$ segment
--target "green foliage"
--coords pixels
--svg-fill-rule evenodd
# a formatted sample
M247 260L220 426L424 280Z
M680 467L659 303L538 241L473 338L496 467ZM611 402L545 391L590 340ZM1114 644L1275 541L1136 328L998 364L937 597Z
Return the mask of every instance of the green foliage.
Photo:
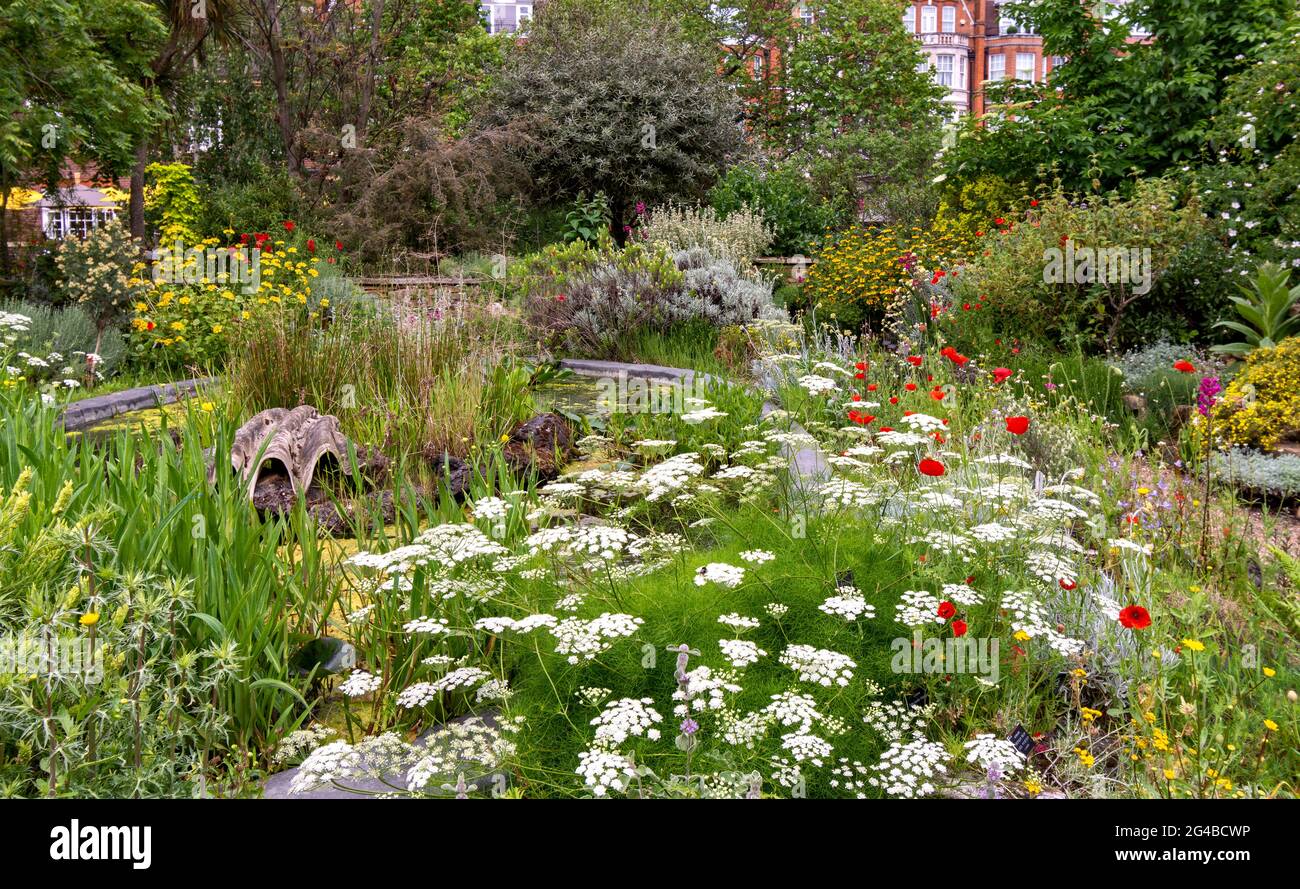
M611 219L608 198L601 191L588 200L581 191L565 217L565 229L563 237L565 242L581 241L589 244L597 242L602 236L608 233Z
M1242 448L1232 448L1226 451L1214 453L1211 457L1211 470L1215 478L1235 486L1252 495L1261 495L1285 498L1300 498L1300 456L1286 453L1270 454Z
M1265 263L1260 265L1250 287L1237 286L1243 296L1231 296L1235 310L1245 323L1231 320L1220 321L1214 326L1227 328L1245 337L1243 341L1214 346L1214 351L1243 358L1256 349L1274 347L1287 338L1300 334L1300 315L1293 310L1300 302L1300 284L1289 288L1290 270L1280 265Z
M118 220L114 218L96 227L84 239L68 238L61 243L57 260L65 299L82 307L93 320L98 333L97 342L108 328L124 316L143 289L132 267L139 261L138 246Z
M82 307L75 305L56 306L28 301L19 301L2 304L0 312L15 313L30 319L27 330L18 335L13 344L14 349L44 356L53 351L61 354L69 365L76 367L79 358L88 353L96 353L97 339L99 360L95 365L96 372L106 378L114 374L121 366L125 351L124 337L116 328L109 328L100 333L93 319Z
M145 190L145 207L158 234L160 244L168 248L176 243L191 244L199 240L197 229L202 213L202 207L192 169L184 163L154 163L147 166L144 173L152 180Z
M841 218L827 201L817 195L808 182L793 165L766 166L754 163L744 163L731 167L710 191L709 200L719 216L725 218L746 208L756 211L773 231L772 250L781 257L813 253L826 232L840 223Z
M694 248L703 248L714 258L729 261L737 270L752 271L754 260L765 253L772 240L772 232L761 213L746 207L723 217L710 206L682 207L669 205L651 210L648 218L638 231L638 237L651 247L661 247L673 253Z
M701 196L740 147L739 104L714 69L713 48L692 41L676 22L663 14L631 3L588 0L557 0L537 7L527 41L511 50L503 71L485 102L480 125L492 128L518 121L532 139L521 155L541 189L560 197L598 190L609 196L612 234L621 239L635 200L693 199Z

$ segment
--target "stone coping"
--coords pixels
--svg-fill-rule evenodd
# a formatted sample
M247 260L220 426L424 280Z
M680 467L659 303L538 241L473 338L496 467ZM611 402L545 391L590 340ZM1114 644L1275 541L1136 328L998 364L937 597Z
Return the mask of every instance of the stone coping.
M197 378L181 381L134 388L99 396L94 396L70 403L60 414L59 421L66 432L80 431L123 413L160 407L196 393L203 387L216 382L215 378Z

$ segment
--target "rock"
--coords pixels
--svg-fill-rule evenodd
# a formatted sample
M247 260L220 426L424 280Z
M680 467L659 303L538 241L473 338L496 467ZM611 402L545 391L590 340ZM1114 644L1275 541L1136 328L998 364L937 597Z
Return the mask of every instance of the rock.
M461 459L446 453L439 453L430 446L426 446L424 456L438 474L436 478L433 494L436 498L439 492L439 484L445 482L453 497L462 498L468 490L471 477L471 467Z
M567 420L555 413L543 413L517 426L510 436L503 450L504 458L512 470L521 474L531 473L546 481L555 478L563 464L573 453L573 432Z
M335 675L352 669L356 664L356 650L349 642L333 637L323 637L308 642L291 657L290 666L297 675L306 676L315 672L315 676Z
M1145 398L1140 395L1130 393L1123 395L1122 399L1126 408L1139 419L1144 419L1147 414L1147 403Z

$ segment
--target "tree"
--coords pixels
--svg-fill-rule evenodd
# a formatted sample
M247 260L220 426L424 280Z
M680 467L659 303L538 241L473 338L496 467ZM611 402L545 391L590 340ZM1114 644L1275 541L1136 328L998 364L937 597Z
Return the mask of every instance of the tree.
M996 105L985 120L971 121L943 162L948 179L970 181L989 174L1023 185L1059 180L1067 189L1081 191L1113 189L1135 176L1158 176L1176 167L1199 161L1205 149L1217 109L1235 75L1245 68L1258 45L1281 32L1291 0L1138 0L1117 10L1111 3L1082 4L1074 0L1022 0L1012 5L1013 15L1034 25L1043 38L1044 54L1065 58L1046 85L1019 84L987 92ZM1151 36L1142 43L1128 42L1135 25Z
M944 117L943 92L923 66L917 41L903 29L896 0L825 0L803 4L812 15L812 23L796 28L793 42L781 65L785 99L778 140L786 153L800 158L825 197L838 205L853 204L893 218L923 214L924 208L913 207L918 199L924 203L933 156L939 145Z
M9 272L7 213L10 193L23 177L39 170L48 188L56 187L66 160L93 161L108 171L127 169L137 140L155 124L162 111L151 91L141 84L148 62L165 32L154 9L142 0L120 0L107 4L96 0L0 0L0 271Z
M554 0L538 8L526 43L512 50L495 87L489 93L477 125L490 130L523 120L533 143L526 157L538 185L561 197L603 191L610 201L612 233L621 241L634 202L699 198L742 146L741 108L734 94L717 75L713 49L690 39L677 22L643 3L588 0Z

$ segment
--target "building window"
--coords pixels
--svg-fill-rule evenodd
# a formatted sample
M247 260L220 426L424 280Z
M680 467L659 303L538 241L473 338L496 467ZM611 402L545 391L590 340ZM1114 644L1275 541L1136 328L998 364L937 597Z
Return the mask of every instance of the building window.
M806 26L811 26L814 21L814 14L812 10L805 6L799 6L799 17L802 24Z
M958 89L965 90L967 86L967 58L964 56L957 56L956 61L956 68L957 80L956 84Z
M763 79L764 63L764 56L760 53L753 56L752 71L754 79L759 80Z
M909 6L904 11L902 17L904 29L908 33L915 33L916 26L915 21L916 12L914 7Z
M1004 54L999 53L988 56L988 80L1001 80L1006 78L1006 58Z
M526 21L530 20L532 16L532 5L519 5L517 8L517 17L518 25L522 27Z
M73 236L83 239L95 228L114 218L117 214L113 209L102 208L72 207L63 209L49 208L42 208L42 227L47 237L58 240Z
M937 30L937 8L931 5L921 7L921 29L922 33L935 33Z
M517 15L523 16L524 10L528 10L526 15L531 16L531 6L517 7L513 4L495 4L485 3L480 5L480 10L490 34L514 33L517 28Z
M953 56L948 54L940 54L935 57L935 79L941 85L951 88L953 84Z
M1032 53L1016 53L1016 79L1030 81L1032 82L1036 80L1035 72L1036 62L1036 56Z
M946 33L954 33L956 25L956 7L952 6L947 6L942 9L942 30Z

